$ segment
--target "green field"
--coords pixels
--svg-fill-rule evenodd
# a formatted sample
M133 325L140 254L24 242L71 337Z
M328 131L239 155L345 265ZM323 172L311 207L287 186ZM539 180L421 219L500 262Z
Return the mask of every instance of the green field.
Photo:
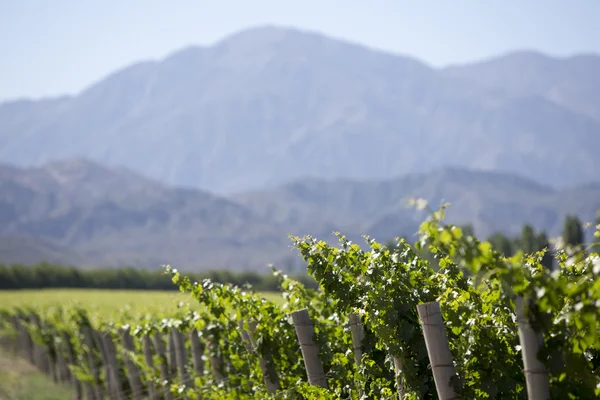
M179 303L183 302L194 308L197 304L189 294L173 291L113 290L81 289L41 289L37 290L8 290L0 291L0 310L10 310L16 307L33 307L45 309L55 306L63 306L68 308L79 305L94 314L108 319L113 318L127 311L134 313L171 314L177 309ZM54 400L72 398L73 394L71 388L56 384L26 361L10 351L10 346L4 346L0 343L0 399L21 400L31 399L42 400ZM273 292L263 292L264 297L272 301L279 303L283 301L281 294ZM0 341L2 341L2 335L0 331Z
M0 346L0 399L5 400L59 400L72 399L74 394L70 388L62 385L58 385L28 362L7 350L5 346Z
M184 293L171 291L114 290L78 289L40 289L38 290L14 290L0 291L0 309L11 309L15 307L39 307L44 308L54 306L70 306L79 305L91 311L95 311L104 314L113 314L128 310L139 312L156 312L174 310L181 301L194 307L196 301L189 295ZM281 293L272 292L261 293L266 299L276 302L282 302Z

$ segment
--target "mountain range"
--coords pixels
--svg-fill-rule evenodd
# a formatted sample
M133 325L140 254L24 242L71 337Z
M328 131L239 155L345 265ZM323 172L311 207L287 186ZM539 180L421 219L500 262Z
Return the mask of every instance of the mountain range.
M412 174L388 180L303 179L272 188L250 191L225 197L197 189L172 187L139 175L126 168L109 166L79 158L45 164L40 167L20 168L7 165L0 165L0 261L34 263L43 260L86 266L130 265L155 268L164 263L188 270L219 268L239 269L264 268L270 263L289 270L302 264L287 235L310 234L324 240L335 240L331 232L339 230L353 240L362 242L360 234L368 234L383 242L401 235L412 237L426 213L407 208L404 200L408 197L423 197L435 208L443 201L451 202L446 221L459 224L471 223L479 236L484 237L496 231L517 234L525 222L554 235L559 234L565 214L575 213L585 221L592 221L600 203L600 184L591 184L560 190L512 174L456 168L444 168L426 173Z
M566 188L597 180L600 169L600 56L594 55L555 58L534 52L515 52L477 63L436 69L407 56L391 54L306 31L274 26L247 29L206 47L189 47L160 60L141 62L110 74L76 96L39 100L8 101L0 105L0 161L23 167L39 166L54 161L81 157L105 164L120 165L167 184L225 194L276 187L303 178L376 180L389 179L408 174L433 172L447 166L517 174L555 188Z
M426 214L406 208L402 200L407 196L424 197L436 208L442 200L451 202L448 222L473 224L477 234L484 237L497 231L516 235L525 222L556 236L566 214L573 213L590 222L600 205L600 55L557 58L531 51L519 51L470 64L436 69L405 55L388 53L311 32L273 25L244 30L207 47L188 47L159 60L143 61L112 73L76 95L38 100L17 100L0 103L0 261L30 263L44 260L81 265L128 265L155 267L166 262L186 269L225 268L257 268L270 263L291 267L301 264L297 252L290 248L289 234L308 234L331 240L333 231L341 231L357 242L367 233L381 241L414 233Z

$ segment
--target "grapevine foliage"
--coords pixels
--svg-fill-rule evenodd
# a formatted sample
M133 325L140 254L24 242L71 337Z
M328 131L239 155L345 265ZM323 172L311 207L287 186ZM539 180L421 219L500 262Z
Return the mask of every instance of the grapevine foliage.
M268 301L249 287L242 287L205 280L194 282L168 266L165 273L197 303L194 307L184 303L165 315L126 309L112 320L93 310L77 306L4 310L0 315L4 330L10 329L39 348L53 365L67 359L69 370L85 391L119 390L128 399L135 390L154 391L175 399L384 399L400 397L405 400L438 398L417 310L419 304L437 301L440 305L456 373L451 383L463 399L527 399L515 305L518 298L524 299L529 320L545 337L539 356L549 371L553 399L590 399L600 397L600 311L600 256L571 248L559 249L554 255L558 267L549 270L542 261L547 251L503 257L488 244L454 226L443 224L445 205L421 224L416 244L397 238L394 247L384 246L366 235L364 245L353 243L337 232L338 243L333 245L309 236L291 238L307 265L308 272L319 284L319 290L310 289L274 269L283 296L281 304ZM307 308L313 324L320 358L327 378L327 389L308 384L297 336L289 313ZM360 344L353 343L348 322L350 313L359 317L365 332ZM117 388L110 385L111 365L118 372ZM360 363L355 363L353 351L361 351ZM130 379L134 370L138 371L138 381ZM127 336L132 347L125 346Z

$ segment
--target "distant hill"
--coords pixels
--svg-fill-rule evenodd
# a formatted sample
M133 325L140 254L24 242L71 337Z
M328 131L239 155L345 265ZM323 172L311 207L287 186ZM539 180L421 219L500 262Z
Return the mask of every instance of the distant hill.
M354 233L368 233L381 240L402 234L411 235L417 231L420 224L427 216L425 211L421 212L406 207L405 198L410 197L424 197L433 209L437 209L442 202L449 202L451 206L447 213L447 222L458 224L472 224L477 235L484 238L496 231L517 235L525 222L556 236L561 232L564 216L569 213L575 213L585 221L593 222L596 210L600 208L600 184L585 185L563 190L557 190L522 177L506 173L468 170L461 168L445 168L428 173L409 175L391 180L379 181L360 181L344 180L330 181L313 179L298 181L273 189L245 193L235 197L239 202L252 208L256 214L271 219L305 233L312 233L316 229L314 221L323 220L335 221L336 229L347 229Z
M107 167L81 159L76 159L48 164L38 168L22 169L4 166L0 168L0 234L14 237L33 236L73 250L82 255L83 260L99 265L138 265L153 266L171 262L196 267L196 263L209 267L220 267L226 265L240 268L259 261L267 264L268 252L277 249L272 242L278 231L269 223L256 216L247 208L222 198L197 190L170 188L132 173L126 169ZM244 254L237 254L240 247L246 248ZM257 242L261 248L252 250ZM285 238L281 238L278 247Z
M0 235L0 263L9 264L21 264L29 265L44 261L66 265L74 265L80 267L84 267L88 265L86 260L68 248L60 246L52 241L30 236L6 236Z
M558 235L566 213L576 213L585 221L591 221L600 205L600 184L590 184L560 191L511 174L448 168L381 181L372 181L305 179L270 189L241 193L225 198L201 190L170 187L141 176L125 168L106 166L83 159L70 159L33 168L0 166L0 261L29 263L46 260L82 265L130 265L154 267L166 262L183 269L229 268L233 269L264 268L270 262L282 268L301 264L296 251L290 248L289 234L309 234L325 240L333 240L332 231L340 230L356 241L366 232L382 242L402 234L411 236L426 215L405 207L403 200L408 196L425 197L435 208L443 200L452 204L448 214L448 222L473 224L477 234L484 237L497 230L516 234L525 222Z
M145 61L117 71L75 96L41 101L22 101L0 104L0 160L24 167L72 157L86 157L103 163L123 165L165 183L224 193L271 187L309 176L332 180L343 178L363 180L388 179L407 174L433 171L449 165L514 173L554 187L568 187L598 180L600 136L599 56L591 55L557 59L530 52L513 53L481 63L438 70L408 57L385 53L310 32L278 27L260 27L242 31L208 47L190 47L159 61Z
M442 74L448 77L461 78L491 88L505 92L517 97L538 96L545 98L570 110L600 121L600 57L596 55L580 55L564 59L558 59L536 52L525 52L521 51L508 54L493 59L472 64L450 67L443 70Z

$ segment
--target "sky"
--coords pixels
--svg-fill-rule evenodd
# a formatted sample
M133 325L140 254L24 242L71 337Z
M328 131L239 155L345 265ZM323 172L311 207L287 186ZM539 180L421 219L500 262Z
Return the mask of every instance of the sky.
M189 45L210 45L235 32L255 26L273 24L311 30L383 50L412 56L435 67L477 61L516 50L535 50L556 56L568 56L580 53L600 53L600 0L345 0L209 0L0 0L0 101L22 98L38 98L76 94L116 70L142 60L159 59Z

